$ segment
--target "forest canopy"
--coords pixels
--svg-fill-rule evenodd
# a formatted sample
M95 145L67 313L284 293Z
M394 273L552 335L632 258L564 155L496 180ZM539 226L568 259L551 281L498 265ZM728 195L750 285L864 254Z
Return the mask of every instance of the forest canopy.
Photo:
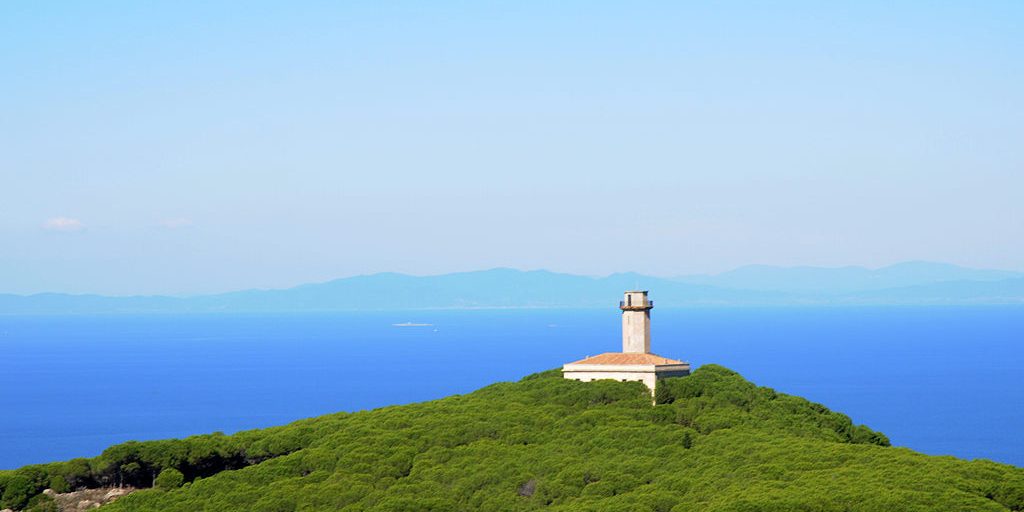
M805 511L1024 510L1024 469L988 461L926 456L907 449L890 447L886 437L818 404L753 384L726 368L707 364L689 376L661 381L654 406L643 384L602 381L586 383L562 379L557 370L531 375L518 382L494 384L472 393L429 402L314 418L275 428L164 441L132 442L111 447L100 456L0 472L0 508L33 509L32 499L48 487L58 491L125 484L144 489L103 507L112 511L396 511L523 511L545 509L564 511L647 511L656 512L800 510Z

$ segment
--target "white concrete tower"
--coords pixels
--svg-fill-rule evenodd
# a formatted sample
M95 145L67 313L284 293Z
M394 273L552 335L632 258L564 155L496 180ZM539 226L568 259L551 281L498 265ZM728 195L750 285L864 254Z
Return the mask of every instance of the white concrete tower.
M626 291L624 300L619 303L622 311L622 319L623 353L650 353L650 311L654 306L653 302L649 301L647 297L647 291Z

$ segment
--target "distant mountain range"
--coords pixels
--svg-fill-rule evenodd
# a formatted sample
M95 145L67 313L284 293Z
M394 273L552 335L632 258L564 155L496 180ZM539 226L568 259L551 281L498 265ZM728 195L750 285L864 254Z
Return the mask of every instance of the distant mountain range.
M750 290L779 291L820 294L838 294L864 292L958 281L998 281L1024 277L1024 273L998 270L974 269L944 263L922 262L907 262L876 269L853 266L829 268L817 267L778 267L762 265L752 265L715 275L695 275L676 278L681 282Z
M503 268L432 276L414 276L392 273L359 276L277 290L253 290L189 297L145 296L117 297L49 293L30 295L0 294L0 314L246 312L285 312L444 308L579 307L610 307L626 289L649 289L655 304L664 307L715 306L937 304L1024 304L1024 273L966 268L953 265L924 262L909 262L873 270L861 267L836 268L749 266L720 274L663 278L625 272L599 278L543 271L522 271Z

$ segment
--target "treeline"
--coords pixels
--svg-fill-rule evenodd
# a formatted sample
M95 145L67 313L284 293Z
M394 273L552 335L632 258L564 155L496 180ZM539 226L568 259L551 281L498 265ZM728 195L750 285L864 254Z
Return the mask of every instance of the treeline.
M96 458L80 458L62 462L27 466L13 471L0 471L0 508L25 509L38 504L38 508L46 508L46 499L41 496L42 491L48 488L60 493L89 488L123 486L146 488L155 486L174 487L227 470L238 469L296 451L308 445L326 430L333 430L346 415L338 414L310 420L303 420L286 426L240 432L230 436L219 433L176 439L140 442L132 441L110 447Z
M103 509L130 512L254 511L259 512L337 511L436 511L697 512L784 511L847 512L959 510L1000 511L1024 509L1024 469L990 462L927 456L891 446L885 436L812 402L751 384L735 373L719 366L703 366L690 376L661 382L654 407L643 384L606 381L584 383L562 379L558 370L533 375L515 383L499 383L465 395L435 401L313 419L284 427L225 436L202 436L164 444L130 443L105 451L106 462L90 461L110 485L122 478L138 478L155 487L126 496ZM189 445L211 444L191 457ZM127 477L124 465L134 463L140 466Z

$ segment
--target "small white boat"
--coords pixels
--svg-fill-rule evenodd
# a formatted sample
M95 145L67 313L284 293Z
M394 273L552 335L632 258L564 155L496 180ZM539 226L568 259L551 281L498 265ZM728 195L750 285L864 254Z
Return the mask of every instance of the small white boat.
M427 323L421 323L405 322L403 323L396 323L391 325L398 327L428 327L433 326L433 324Z

